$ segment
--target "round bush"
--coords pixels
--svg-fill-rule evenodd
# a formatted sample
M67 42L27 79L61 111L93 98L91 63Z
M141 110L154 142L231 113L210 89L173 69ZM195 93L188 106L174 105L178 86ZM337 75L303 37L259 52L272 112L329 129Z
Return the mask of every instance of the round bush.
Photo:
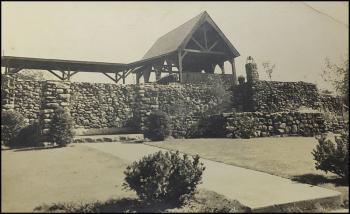
M195 156L191 159L186 155L181 156L178 152L160 152L143 157L140 161L134 163L128 167L124 173L126 176L124 186L125 186L135 191L139 197L143 200L154 202L166 202L172 204L180 204L187 198L193 195L197 185L201 182L203 172L205 168L202 163L199 162L199 156Z
M145 125L144 136L149 139L153 141L159 141L163 140L168 136L170 135L170 119L167 114L161 111L158 111L151 113L146 120Z
M313 151L312 153L316 162L315 165L315 169L322 170L326 172L331 172L341 177L344 181L348 182L349 176L349 134L347 130L339 137L335 137L335 142L329 139L328 140L324 134L318 141L319 143Z
M2 144L6 145L7 146L14 146L16 142L16 138L21 129L22 129L26 126L25 117L24 117L19 113L15 111L2 111L1 114L1 138Z
M73 141L74 134L73 129L73 120L68 112L61 108L57 108L55 111L54 115L50 124L50 128L49 137L52 142L57 144L60 146L65 146Z

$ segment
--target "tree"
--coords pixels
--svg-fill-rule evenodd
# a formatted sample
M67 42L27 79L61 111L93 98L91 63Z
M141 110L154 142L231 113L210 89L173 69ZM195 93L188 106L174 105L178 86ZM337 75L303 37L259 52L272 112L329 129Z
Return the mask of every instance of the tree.
M272 78L272 74L274 70L275 66L275 64L271 64L270 62L263 62L262 64L263 68L270 80L271 82Z
M23 70L19 72L15 74L14 73L14 77L18 79L30 81L40 81L45 80L44 74L43 71L35 70Z
M333 87L337 95L341 97L344 103L347 107L348 109L349 105L349 61L350 60L346 59L342 63L338 65L332 62L331 62L329 58L325 58L325 67L322 74L322 78L323 78L325 82L330 82Z

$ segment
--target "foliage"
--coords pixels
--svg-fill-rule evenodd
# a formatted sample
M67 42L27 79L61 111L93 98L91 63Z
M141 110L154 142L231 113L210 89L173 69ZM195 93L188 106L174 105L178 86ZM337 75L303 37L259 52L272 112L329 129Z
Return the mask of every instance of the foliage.
M245 81L245 77L243 75L239 75L241 76L238 76L238 80L239 84L243 84Z
M50 128L49 137L52 142L57 144L60 146L65 146L73 141L74 134L73 129L73 120L68 112L61 108L57 108L55 111L54 115L50 124Z
M186 134L186 138L214 138L225 137L226 132L225 129L226 122L225 118L221 115L213 115L206 118L203 118L193 125L188 129Z
M26 69L27 70L23 70L15 74L14 75L15 78L27 81L41 81L45 80L44 74L43 71L34 70L30 70Z
M326 173L331 172L339 176L347 182L349 178L349 138L348 140L349 134L347 130L339 137L335 137L335 142L330 139L327 139L326 135L321 136L318 140L319 143L313 151L312 153L316 162L315 165L316 169L325 171Z
M228 90L227 83L224 82L223 79L217 76L213 75L212 75L208 77L208 83L210 84L207 90L206 94L215 98L216 100L216 105L207 111L208 114L217 114L225 112L227 110L231 109L232 105L232 94L230 90Z
M276 65L275 64L271 64L271 62L263 62L262 64L263 68L265 71L271 82L272 78L272 74Z
M348 106L349 106L349 60L345 59L343 63L339 65L336 64L331 62L327 57L325 60L325 67L323 71L322 78L323 76L324 81L329 82L334 87L335 91L339 96L343 97L344 104Z
M25 117L21 116L23 115L18 112L14 111L2 111L1 114L1 139L2 143L7 146L13 146L15 143L16 138L21 129L25 127L26 123L25 122Z
M150 203L132 198L110 199L106 201L76 202L68 202L48 204L43 204L35 208L34 207L34 212L56 213L58 212L73 213L149 213L220 213L227 213L238 212L242 213L251 212L250 208L245 206L238 201L228 199L224 196L212 191L201 189L190 199L186 201L183 205L178 206L165 203Z
M20 130L20 131L16 139L16 145L19 146L23 146L25 147L30 146L28 147L35 146L40 146L41 144L41 136L39 123L36 122L27 126Z
M178 151L174 152L165 152L159 151L159 152L143 157L140 161L134 162L129 166L127 168L124 173L126 176L124 186L134 190L140 198L140 199L153 202L167 202L173 204L180 204L187 198L193 195L197 185L201 182L202 174L205 169L202 163L199 162L199 156L194 156L191 161L186 154L181 156Z
M151 113L148 117L145 122L145 127L144 134L145 138L148 138L153 141L160 141L166 139L164 138L170 135L170 120L169 116L165 113L161 111L156 111Z

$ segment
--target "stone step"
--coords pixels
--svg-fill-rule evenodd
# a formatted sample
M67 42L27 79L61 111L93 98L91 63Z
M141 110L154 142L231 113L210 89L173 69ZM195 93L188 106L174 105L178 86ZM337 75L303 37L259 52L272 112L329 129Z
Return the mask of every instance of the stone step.
M144 138L143 134L119 134L117 135L95 135L79 136L75 136L73 142L76 143L97 143L102 142L100 143L107 142L133 142L135 143L142 142Z

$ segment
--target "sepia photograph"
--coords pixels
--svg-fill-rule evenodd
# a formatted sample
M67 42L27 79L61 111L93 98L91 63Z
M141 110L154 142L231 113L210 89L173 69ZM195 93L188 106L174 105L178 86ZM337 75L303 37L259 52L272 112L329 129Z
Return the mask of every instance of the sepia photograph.
M1 1L1 213L248 213L349 213L349 1L343 1L164 1L51 1Z

